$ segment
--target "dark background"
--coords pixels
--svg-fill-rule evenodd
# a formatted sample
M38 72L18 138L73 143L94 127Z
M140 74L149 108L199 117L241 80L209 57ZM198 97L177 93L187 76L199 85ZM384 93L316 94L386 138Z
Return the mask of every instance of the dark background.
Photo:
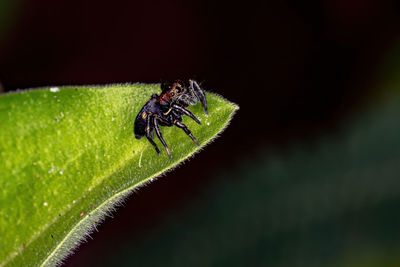
M322 137L341 135L345 122L363 112L364 108L382 89L379 84L382 61L396 45L400 35L400 5L389 1L334 0L316 1L238 1L80 1L28 0L10 1L2 0L2 27L0 31L0 79L4 91L51 85L73 85L142 82L154 83L168 80L193 78L201 82L205 89L217 93L238 104L241 108L223 135L194 159L131 196L111 219L107 219L92 236L92 240L80 246L76 253L66 261L66 266L104 265L124 251L128 243L134 252L141 243L151 242L149 237L171 219L193 210L199 202L206 201L209 188L218 183L230 183L229 175L219 175L245 163L259 161L263 152L285 157L291 153L293 146L300 144L311 152ZM135 258L126 257L125 264L135 263ZM272 257L276 265L284 264L277 257ZM210 265L225 265L220 262L210 261ZM251 257L251 253L243 252L243 257ZM268 262L254 260L256 265ZM316 226L316 236L321 229ZM168 248L168 238L164 244Z

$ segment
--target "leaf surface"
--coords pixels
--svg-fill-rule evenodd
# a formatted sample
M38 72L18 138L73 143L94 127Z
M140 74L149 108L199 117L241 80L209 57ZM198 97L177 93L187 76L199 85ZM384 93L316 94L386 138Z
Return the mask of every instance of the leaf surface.
M106 213L135 188L161 174L194 154L199 149L183 131L175 127L161 127L163 135L171 150L172 159L168 158L160 142L155 140L162 153L159 157L149 142L144 138L136 140L133 133L133 123L136 115L152 94L159 93L159 85L132 84L130 85L113 85L101 87L57 87L23 91L0 96L0 265L13 266L54 265L64 258ZM200 149L225 128L238 107L218 96L208 93L209 115L205 115L200 104L188 108L201 120L202 125L198 125L185 116L184 122L200 142Z

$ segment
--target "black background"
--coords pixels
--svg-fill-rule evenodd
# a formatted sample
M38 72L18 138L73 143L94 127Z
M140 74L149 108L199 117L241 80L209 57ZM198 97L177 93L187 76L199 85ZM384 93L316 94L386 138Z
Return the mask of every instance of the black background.
M192 160L128 199L124 207L114 214L115 218L102 224L99 232L92 235L94 239L82 245L76 254L69 258L66 266L84 266L101 253L114 253L119 247L110 246L110 241L132 243L146 238L147 232L161 224L166 216L191 208L191 202L200 192L204 192L215 177L208 174L229 168L245 159L251 159L262 148L284 152L292 143L305 143L312 147L314 140L323 135L331 135L340 130L342 121L358 112L367 98L373 96L381 60L398 40L400 22L399 5L388 1L335 0L315 1L244 1L240 2L220 1L78 1L27 0L19 2L16 17L0 44L0 79L5 91L41 86L58 85L104 84L132 82L159 82L167 80L195 78L205 89L217 93L238 104L240 108L232 123L220 138Z

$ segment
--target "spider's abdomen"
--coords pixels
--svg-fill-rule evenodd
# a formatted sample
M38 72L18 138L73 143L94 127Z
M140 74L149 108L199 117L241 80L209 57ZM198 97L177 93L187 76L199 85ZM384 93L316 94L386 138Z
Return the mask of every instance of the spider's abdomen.
M146 119L147 115L143 115L147 113L144 112L144 106L141 111L138 114L135 120L134 125L134 132L136 139L139 139L146 134L145 129L146 131L147 124ZM146 118L143 118L144 117Z
M150 132L153 130L153 125L147 123L148 119L148 116L152 114L156 114L161 115L162 113L159 102L157 101L158 97L157 95L157 97L153 97L145 104L136 117L134 124L134 133L136 138L139 139L144 136L146 135L146 130ZM151 127L148 130L147 127Z

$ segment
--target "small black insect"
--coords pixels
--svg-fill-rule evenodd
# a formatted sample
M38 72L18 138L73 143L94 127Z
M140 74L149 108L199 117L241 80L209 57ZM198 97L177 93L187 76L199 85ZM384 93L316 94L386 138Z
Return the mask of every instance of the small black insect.
M135 137L139 139L145 135L149 141L154 147L157 153L160 154L160 151L153 140L153 130L155 130L157 136L165 148L170 159L172 157L168 146L162 136L159 126L176 126L180 128L199 146L198 142L191 132L183 122L182 124L182 115L186 115L193 119L197 123L201 125L201 122L185 107L201 102L206 114L208 114L207 100L205 93L200 87L196 81L190 80L187 82L176 80L177 81L166 83L162 83L161 86L162 91L160 95L153 94L148 102L142 108L135 119L134 128Z

